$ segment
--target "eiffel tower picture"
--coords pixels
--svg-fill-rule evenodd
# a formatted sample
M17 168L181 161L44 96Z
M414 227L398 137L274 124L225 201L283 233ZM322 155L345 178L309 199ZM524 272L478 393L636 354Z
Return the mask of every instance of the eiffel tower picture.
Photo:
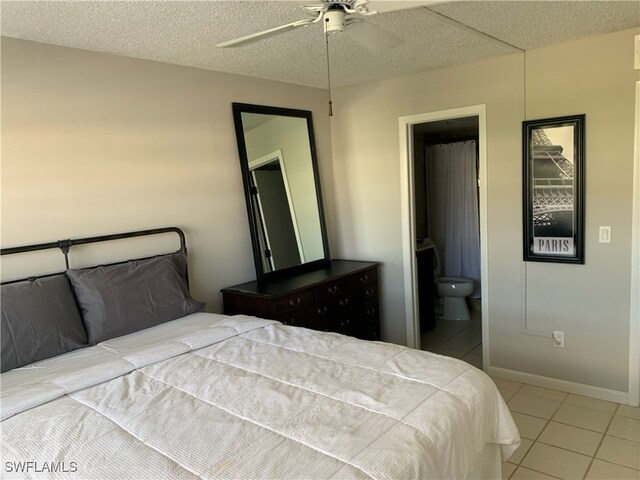
M532 132L533 192L533 225L535 237L573 237L574 183L574 169L572 161L563 156L563 147L559 145L553 145L546 134L544 129L537 129Z
M582 172L583 164L583 129L584 115L572 117L524 122L525 146L525 260L582 262L583 244L583 212L582 208L583 186Z

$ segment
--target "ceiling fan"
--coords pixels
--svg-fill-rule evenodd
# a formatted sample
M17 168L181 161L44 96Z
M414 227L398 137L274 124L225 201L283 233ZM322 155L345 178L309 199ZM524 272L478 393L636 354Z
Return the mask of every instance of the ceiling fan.
M373 52L380 52L399 45L403 41L400 37L364 20L368 17L382 12L414 7L418 5L434 2L423 2L381 1L376 3L380 5L380 10L369 9L369 0L321 0L314 4L301 6L303 10L312 17L276 27L217 44L216 47L237 47L288 31L322 22L326 34L345 32L353 39Z

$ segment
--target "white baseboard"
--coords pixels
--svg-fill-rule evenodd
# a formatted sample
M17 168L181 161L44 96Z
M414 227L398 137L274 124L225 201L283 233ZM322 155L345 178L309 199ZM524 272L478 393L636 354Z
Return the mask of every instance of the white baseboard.
M628 393L589 385L572 382L528 373L522 372L496 367L489 367L487 373L491 376L504 379L557 390L603 400L624 404L628 404L629 398Z

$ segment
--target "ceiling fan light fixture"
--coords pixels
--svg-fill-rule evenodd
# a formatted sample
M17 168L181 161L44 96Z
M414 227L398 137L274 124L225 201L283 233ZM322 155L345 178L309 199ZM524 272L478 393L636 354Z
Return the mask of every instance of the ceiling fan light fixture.
M341 9L330 9L324 13L324 25L325 33L332 34L344 31L345 27L345 12Z

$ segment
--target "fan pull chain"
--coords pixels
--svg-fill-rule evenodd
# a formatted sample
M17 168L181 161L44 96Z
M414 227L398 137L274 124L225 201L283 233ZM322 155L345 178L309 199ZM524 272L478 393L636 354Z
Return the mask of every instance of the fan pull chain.
M329 98L329 117L333 116L332 104L331 87L330 61L329 50L329 39L328 41L329 35L325 30L325 37L327 65L328 82Z

